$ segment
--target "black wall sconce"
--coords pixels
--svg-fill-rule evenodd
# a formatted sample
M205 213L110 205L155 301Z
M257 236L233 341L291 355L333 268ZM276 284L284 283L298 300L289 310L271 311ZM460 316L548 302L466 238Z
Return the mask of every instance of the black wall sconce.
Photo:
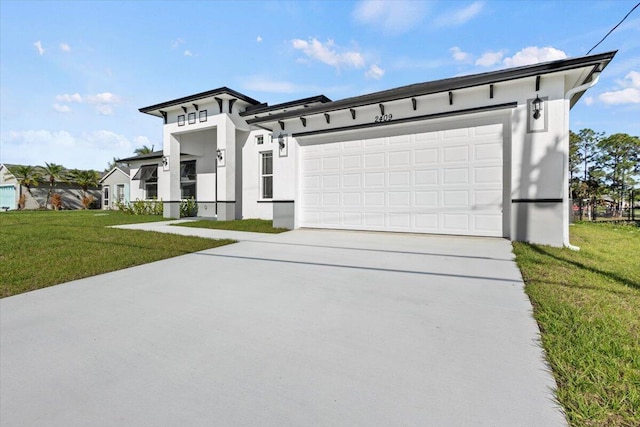
M285 142L283 134L280 134L278 137L278 143L281 150L285 148Z
M539 98L538 94L535 99L535 100L532 101L532 105L533 117L536 120L540 118L543 104L543 101Z
M221 161L223 157L222 151L219 148L216 152L217 157L219 161Z

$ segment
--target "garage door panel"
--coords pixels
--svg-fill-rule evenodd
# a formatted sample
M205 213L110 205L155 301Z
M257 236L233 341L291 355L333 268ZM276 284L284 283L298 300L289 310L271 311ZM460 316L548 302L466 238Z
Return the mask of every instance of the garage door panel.
M343 174L342 179L343 187L347 188L354 187L361 187L362 185L362 175L360 174Z
M443 170L443 178L442 182L444 185L461 184L469 184L469 172L468 168L447 168Z
M502 167L496 166L490 167L478 167L474 168L474 182L482 184L483 183L497 184L501 183L502 179Z
M302 146L301 227L339 228L491 236L502 236L503 170L502 125L491 125L472 128L433 132L342 142L319 144L322 148L310 150L313 146Z
M370 173L365 173L365 188L380 187L385 187L385 172L372 172Z
M366 169L375 168L386 168L385 160L386 156L385 153L372 153L370 154L364 154L364 166Z
M469 147L465 145L466 146L461 146L445 147L443 151L444 156L442 161L445 163L467 163L469 160Z
M414 181L416 186L426 185L429 186L438 185L439 181L439 170L435 169L431 169L429 170L418 170L414 171Z
M389 171L388 176L389 186L393 187L396 186L409 186L411 179L411 175L409 171Z
M415 165L434 165L439 163L439 149L435 148L425 148L423 149L416 149L414 152L415 161Z

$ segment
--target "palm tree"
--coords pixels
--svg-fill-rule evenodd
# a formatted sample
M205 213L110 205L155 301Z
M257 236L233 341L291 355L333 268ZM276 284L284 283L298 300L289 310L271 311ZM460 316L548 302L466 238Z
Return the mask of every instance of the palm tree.
M14 176L20 185L20 196L22 196L22 186L26 187L28 193L33 197L31 191L31 187L38 186L41 176L39 172L35 167L31 166L15 165L17 166L10 167L9 170ZM36 200L36 203L40 204Z
M146 146L148 145L143 145L143 146L134 150L134 154L138 155L149 154L153 152L154 150L154 145L153 145L150 147Z
M65 170L63 166L53 163L45 163L45 167L42 167L43 176L49 183L49 189L46 201L45 206L49 203L55 182L61 180L65 178L64 173Z
M83 192L83 204L86 209L93 199L93 197L89 198L87 196L87 192L89 187L98 187L100 176L98 172L94 170L81 170L73 169L69 174L69 178L70 182L74 183L82 188Z

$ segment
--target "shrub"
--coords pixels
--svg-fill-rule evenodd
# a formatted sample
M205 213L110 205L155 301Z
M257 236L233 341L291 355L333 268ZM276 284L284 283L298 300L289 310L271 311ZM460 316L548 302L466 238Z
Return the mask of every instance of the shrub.
M141 200L137 199L137 200L131 203L125 203L118 201L115 202L116 207L123 212L127 214L138 215L163 215L163 204L161 200Z
M53 193L51 197L51 204L55 210L58 210L62 208L62 196L58 193Z
M180 217L190 217L197 216L198 208L197 203L194 198L189 198L191 199L186 199L181 201L180 206Z
M95 198L91 195L86 195L88 196L84 196L81 201L84 208L85 209L89 209Z

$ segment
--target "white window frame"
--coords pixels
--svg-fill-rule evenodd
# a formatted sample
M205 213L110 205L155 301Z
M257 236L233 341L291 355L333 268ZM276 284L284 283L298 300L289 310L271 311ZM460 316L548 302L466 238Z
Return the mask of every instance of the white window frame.
M263 145L264 143L264 135L255 135L256 145Z
M260 200L273 200L273 151L260 151L259 162L260 162L259 167L260 176L259 181L259 195ZM270 178L271 188L271 195L265 195L265 180ZM271 169L270 173L265 173L265 160L268 156L271 160Z
M125 196L125 184L117 184L116 187L116 191L115 198L117 202L122 203L124 202Z

